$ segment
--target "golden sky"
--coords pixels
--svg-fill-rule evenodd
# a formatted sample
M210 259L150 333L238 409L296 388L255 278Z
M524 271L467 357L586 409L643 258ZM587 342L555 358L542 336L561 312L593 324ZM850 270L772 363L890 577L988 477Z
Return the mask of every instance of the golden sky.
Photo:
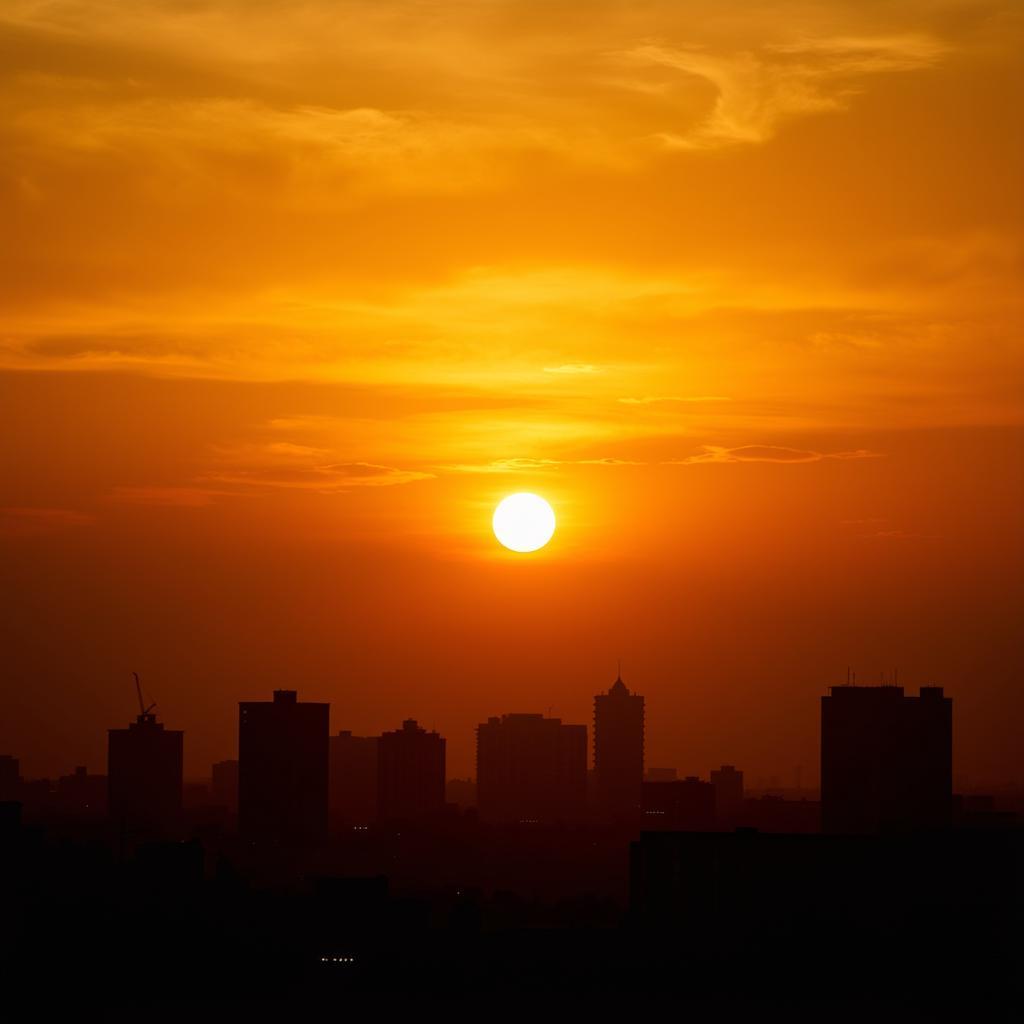
M130 715L129 669L151 677L167 722L186 726L191 771L230 753L234 700L259 696L290 672L302 693L334 702L334 728L379 731L412 713L448 733L454 769L471 773L472 724L496 712L548 709L580 722L622 655L628 682L648 694L652 759L702 773L721 760L747 763L754 775L815 774L817 697L853 663L870 678L901 663L909 683L946 684L957 702L959 772L993 778L1010 771L1021 714L1015 619L1020 606L1022 459L1022 10L1013 1L872 2L340 0L5 0L0 6L0 417L0 543L10 557L5 622L13 678L0 743L44 771L102 757L102 729ZM519 561L496 547L487 524L495 501L513 490L537 490L555 503L560 529L544 554Z

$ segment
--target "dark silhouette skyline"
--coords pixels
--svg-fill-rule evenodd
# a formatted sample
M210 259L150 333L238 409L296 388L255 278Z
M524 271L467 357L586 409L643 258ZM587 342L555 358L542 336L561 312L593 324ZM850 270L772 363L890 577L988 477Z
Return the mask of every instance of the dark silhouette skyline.
M935 997L934 967L941 965L945 987L957 993L1016 992L1024 879L1024 802L951 794L948 761L952 700L933 687L912 698L893 687L839 687L822 699L822 754L830 785L823 797L747 793L741 767L722 763L706 780L661 767L642 774L643 713L658 715L619 679L595 700L597 726L614 755L587 771L587 728L531 712L493 716L478 726L478 777L445 783L445 738L410 719L377 737L328 732L330 707L281 688L268 700L239 703L239 757L212 764L208 784L181 782L182 732L164 728L146 708L128 729L112 729L109 778L78 768L55 783L22 779L16 757L0 756L0 877L16 924L4 940L2 963L19 985L38 985L43 953L58 932L65 943L96 932L62 971L87 996L130 965L119 990L137 995L148 957L172 972L168 997L234 999L241 991L281 998L546 990L572 991L580 1001L605 992L677 991L681 975L698 998L792 996L792 964L800 965L800 995L818 998L859 993L920 1000ZM865 946L884 951L885 963L867 978L857 955ZM630 804L640 768L639 813Z

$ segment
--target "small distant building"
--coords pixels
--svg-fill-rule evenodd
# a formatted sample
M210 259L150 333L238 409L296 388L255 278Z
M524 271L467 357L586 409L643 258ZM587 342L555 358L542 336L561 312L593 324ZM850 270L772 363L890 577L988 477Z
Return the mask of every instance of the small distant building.
M124 837L172 837L181 827L183 779L183 731L165 729L152 712L144 711L125 729L108 729L108 806L110 818Z
M272 701L239 702L239 832L250 839L286 846L314 845L324 841L327 835L329 703L298 702L296 690L274 690Z
M710 781L715 791L716 817L719 823L727 825L738 822L743 809L744 795L744 774L732 765L723 765L718 769L710 771Z
M437 732L424 730L413 718L404 721L401 729L380 735L378 745L378 809L381 820L394 823L432 820L444 812L445 803L446 741Z
M594 697L594 757L598 806L602 817L609 821L634 822L639 819L641 808L641 788L644 776L644 697L629 691L619 675L607 693Z
M332 828L365 825L374 822L378 816L378 737L355 736L349 731L341 731L329 738L329 805Z
M77 821L98 821L107 818L108 780L105 775L89 774L85 766L77 766L71 775L58 777L56 791L57 814L63 819Z
M712 785L693 776L680 780L665 782L644 782L642 790L643 808L642 825L643 830L664 831L708 831L715 827L715 791Z
M500 717L492 717L477 727L477 800L480 819L485 822L552 824L579 821L585 815L587 790L587 738L585 726L564 724L561 720L536 714L507 714Z

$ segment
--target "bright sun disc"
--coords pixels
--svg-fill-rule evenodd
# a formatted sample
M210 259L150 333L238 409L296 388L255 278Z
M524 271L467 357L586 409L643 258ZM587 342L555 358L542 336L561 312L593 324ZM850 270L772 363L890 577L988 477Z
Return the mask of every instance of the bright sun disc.
M555 531L555 516L552 508L546 500L534 494L525 492L511 495L503 499L495 510L492 522L493 531L500 543L510 550L523 553L535 551L547 544Z

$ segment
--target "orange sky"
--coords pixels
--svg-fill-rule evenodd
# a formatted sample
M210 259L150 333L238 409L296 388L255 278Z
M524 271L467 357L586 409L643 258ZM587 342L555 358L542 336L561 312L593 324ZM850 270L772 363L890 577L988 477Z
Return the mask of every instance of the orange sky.
M472 772L473 724L494 713L539 710L590 723L592 695L622 673L648 700L648 762L697 773L731 760L757 779L816 781L817 698L852 665L866 681L899 665L903 682L944 684L955 698L957 776L1021 782L1021 501L1024 491L1021 315L1023 16L1014 2L630 2L150 0L7 0L0 8L0 555L3 589L0 749L20 755L29 774L103 765L105 730L133 714L132 668L141 673L168 724L185 728L188 773L234 753L235 702L286 684L333 705L332 727L377 732L413 715L448 735L451 774ZM517 489L548 496L560 520L554 543L533 557L504 553L488 530L494 503Z

